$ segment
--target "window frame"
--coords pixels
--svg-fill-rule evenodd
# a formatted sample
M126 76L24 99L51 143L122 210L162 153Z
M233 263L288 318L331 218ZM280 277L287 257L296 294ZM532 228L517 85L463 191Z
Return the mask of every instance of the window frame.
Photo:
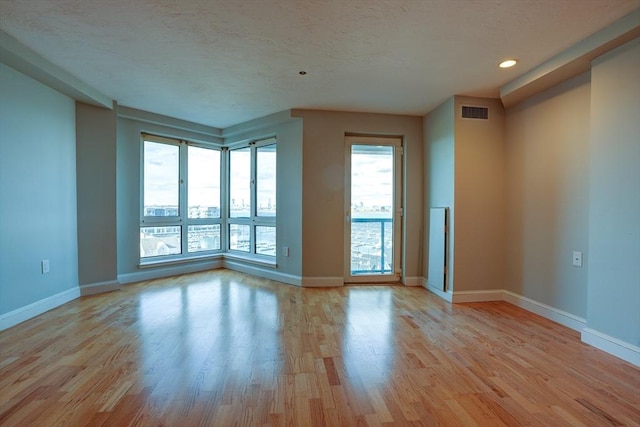
M276 214L273 216L258 216L257 201L257 150L262 147L273 145L276 149L276 188L277 184L278 157L277 154L277 138L273 136L257 139L259 140L245 141L232 144L223 148L226 158L224 162L226 166L226 175L227 181L225 187L227 191L225 207L225 215L226 223L225 227L226 241L226 252L231 255L272 264L275 263L277 256L278 239L277 226L277 189L276 192L276 199L274 203L276 207ZM230 206L231 208L231 191L230 187L231 175L231 152L235 150L245 149L250 148L250 212L249 217L231 217ZM275 244L276 250L274 255L258 254L256 246L256 228L262 226L275 228L276 240ZM231 241L230 230L232 224L243 225L248 225L250 228L249 233L250 239L249 252L231 249L230 245Z
M139 202L139 224L138 231L140 236L144 227L179 227L181 248L179 254L148 256L142 257L142 245L139 240L138 250L140 267L174 263L218 256L229 257L275 267L277 256L277 173L278 169L277 140L275 134L257 139L240 141L226 145L189 140L152 133L140 132L140 179ZM179 178L178 191L178 216L145 216L145 141L178 147ZM189 184L188 155L189 147L203 148L218 151L220 163L219 171L220 197L218 218L189 218L188 193ZM230 218L230 151L243 148L250 148L250 217ZM258 216L257 198L257 158L258 148L274 145L276 155L275 178L276 191L274 203L276 216ZM188 241L188 228L194 225L220 225L220 248L212 250L189 252ZM230 249L230 224L248 225L250 229L250 248L249 252ZM276 236L275 249L273 255L257 253L256 232L257 227L273 227Z
M145 226L145 224L153 224L148 226L154 226L157 224L164 225L166 224L177 225L181 216L182 196L182 186L179 182L183 180L182 172L181 157L181 140L167 138L143 133L141 136L140 153L141 162L140 181L140 208L139 212L140 218L140 227ZM178 216L145 216L145 142L149 141L153 143L169 145L178 147L178 166L179 170L178 177L179 181L178 186Z
M142 256L142 243L138 245L140 265L152 264L209 257L223 253L226 245L224 229L224 188L223 151L221 147L213 144L174 138L142 132L140 138L140 156L141 160L140 181L139 235L142 235L142 227L180 227L180 253L176 254L149 256ZM177 146L179 150L178 159L179 167L178 182L178 216L145 216L145 144L147 142ZM188 157L189 147L195 147L219 151L220 173L218 179L220 188L219 201L219 218L189 218L188 193ZM189 226L199 225L219 225L220 229L219 239L220 245L218 249L189 252Z

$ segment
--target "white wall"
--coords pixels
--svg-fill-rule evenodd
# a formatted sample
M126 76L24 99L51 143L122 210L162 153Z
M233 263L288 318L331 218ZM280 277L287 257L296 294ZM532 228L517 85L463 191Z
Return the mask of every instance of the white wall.
M76 226L75 104L73 100L0 63L0 172L0 315L6 315L29 305L60 296L56 301L60 302L74 298L78 293L78 276ZM40 261L50 259L50 273L42 275Z
M586 73L547 90L506 111L506 175L507 197L506 211L507 259L505 274L505 289L580 317L586 317L587 266L590 256L588 249L588 187L590 76ZM577 268L572 265L573 250L584 252L585 267Z
M591 128L589 174L589 223L588 292L587 315L588 328L632 345L640 346L640 39L631 42L599 58L593 63L591 77ZM640 363L640 353L636 353L636 363Z

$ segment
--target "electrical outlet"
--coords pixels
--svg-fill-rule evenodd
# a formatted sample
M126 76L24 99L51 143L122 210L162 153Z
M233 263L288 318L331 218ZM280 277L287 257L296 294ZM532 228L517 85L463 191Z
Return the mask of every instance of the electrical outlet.
M41 270L42 274L45 274L50 272L50 262L47 258L47 260L42 260L41 263Z
M288 257L289 255L289 247L285 247L287 246L283 247L283 256Z
M574 251L573 254L573 266L580 267L582 267L583 261L583 256L582 252L576 251Z

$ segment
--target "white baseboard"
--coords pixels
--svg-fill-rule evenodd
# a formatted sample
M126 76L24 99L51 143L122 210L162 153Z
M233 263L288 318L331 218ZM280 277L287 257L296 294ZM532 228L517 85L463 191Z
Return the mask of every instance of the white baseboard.
M277 281L296 286L301 286L302 278L298 276L279 272L272 268L268 267L262 267L258 265L226 259L225 259L222 266L228 269L272 280Z
M509 291L503 291L503 299L512 304L539 315L574 330L579 331L586 327L586 319L580 317L559 309L531 299L514 293Z
M470 291L463 291L453 292L453 297L452 302L455 303L488 302L489 301L503 301L503 290L499 289L494 289L492 290Z
M230 259L215 259L196 263L184 264L177 264L156 268L147 267L137 272L117 275L119 284L125 284L172 276L216 269L220 268L224 268L293 285L297 286L301 286L301 277L279 272L273 268L269 267L263 267L257 264Z
M429 285L425 283L423 286L428 290L446 301L453 303L467 303L476 302L499 301L503 300L502 296L503 290L466 291L457 291L459 292L444 291L438 288Z
M302 287L340 287L344 286L344 277L302 277Z
M443 291L442 289L429 285L427 279L423 279L422 285L429 291L433 293L439 297L449 302L453 302L453 294L449 291Z
M585 343L613 355L634 365L640 367L640 347L630 344L618 339L589 328L583 328L581 335L581 340Z
M0 330L4 330L23 322L80 297L80 290L77 286L68 290L51 296L7 313L0 316Z
M83 285L80 286L80 292L81 296L87 296L119 290L121 289L121 284L117 281L103 281L105 282L100 282Z
M416 276L414 277L404 277L403 281L401 282L406 286L421 286L422 282L422 277Z
M158 268L143 268L145 269L133 273L119 274L118 277L118 282L121 284L125 284L177 275L222 268L222 261L218 259L214 260L187 264L179 264Z
M488 301L505 301L577 331L582 331L586 326L586 319L580 317L559 309L503 289L499 289L476 291L442 291L441 289L432 287L428 285L427 280L423 278L423 284L429 291L450 302L455 303L483 302Z
M509 291L500 289L481 291L467 291L451 292L428 286L426 279L423 279L423 284L429 291L446 300L453 303L492 301L498 301L502 300L553 321L571 329L581 332L581 338L583 342L615 356L632 364L640 367L640 347L631 344L586 327L587 323L585 319L562 310Z

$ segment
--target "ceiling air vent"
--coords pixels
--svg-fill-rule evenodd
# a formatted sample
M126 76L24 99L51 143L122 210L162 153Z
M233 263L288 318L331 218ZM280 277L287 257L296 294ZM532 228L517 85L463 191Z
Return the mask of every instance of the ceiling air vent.
M468 106L462 106L462 118L476 119L480 119L487 120L488 118L488 107Z

